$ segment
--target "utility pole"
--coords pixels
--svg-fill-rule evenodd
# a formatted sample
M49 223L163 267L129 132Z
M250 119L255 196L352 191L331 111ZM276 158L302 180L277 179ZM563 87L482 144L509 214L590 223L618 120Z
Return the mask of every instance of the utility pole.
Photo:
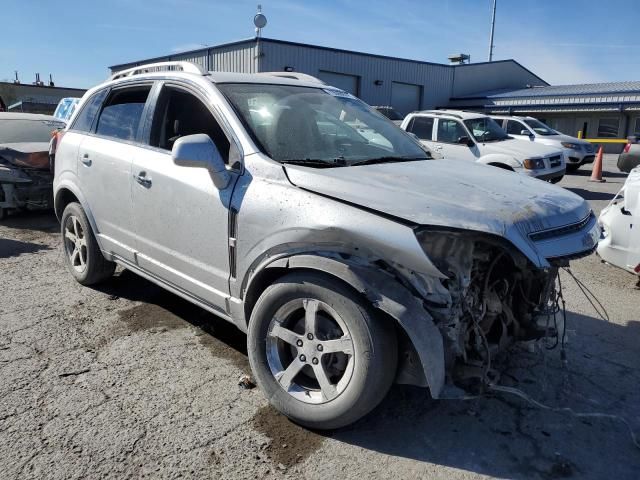
M490 37L489 52L488 61L490 62L492 61L494 44L494 30L495 26L496 6L496 1L498 0L493 0L492 17L491 28Z

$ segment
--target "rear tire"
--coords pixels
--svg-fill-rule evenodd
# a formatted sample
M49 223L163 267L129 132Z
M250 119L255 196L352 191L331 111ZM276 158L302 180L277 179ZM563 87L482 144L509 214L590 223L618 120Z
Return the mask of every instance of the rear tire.
M105 259L98 245L84 210L79 203L73 202L68 204L64 210L61 220L61 229L65 264L78 283L87 286L99 283L112 276L117 264Z
M397 364L397 342L394 326L385 318L376 316L374 311L356 292L333 277L318 272L297 272L285 276L266 289L259 299L252 313L248 331L248 344L249 360L257 383L273 406L294 421L310 428L323 429L335 429L352 423L364 416L382 401L394 380Z

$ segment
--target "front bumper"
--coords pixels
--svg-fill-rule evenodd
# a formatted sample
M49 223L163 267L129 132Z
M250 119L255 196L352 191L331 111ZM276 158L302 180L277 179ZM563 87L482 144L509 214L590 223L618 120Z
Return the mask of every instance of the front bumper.
M543 181L548 181L556 179L561 178L565 175L566 171L566 165L562 164L561 166L553 169L547 169L531 170L523 169L521 170L525 175L530 176Z
M530 233L529 237L535 246L536 250L551 263L555 261L569 260L589 255L596 249L600 235L600 229L595 216L591 211L588 216L576 223L557 228Z

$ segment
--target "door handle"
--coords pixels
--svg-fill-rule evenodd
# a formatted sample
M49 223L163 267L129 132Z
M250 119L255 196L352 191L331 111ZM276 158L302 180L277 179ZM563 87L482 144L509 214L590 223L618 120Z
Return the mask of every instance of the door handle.
M146 188L150 188L152 184L151 178L147 177L145 171L141 171L138 175L134 175L134 177L137 182L138 183Z
M82 163L87 166L91 166L92 162L87 153L85 153L82 158Z

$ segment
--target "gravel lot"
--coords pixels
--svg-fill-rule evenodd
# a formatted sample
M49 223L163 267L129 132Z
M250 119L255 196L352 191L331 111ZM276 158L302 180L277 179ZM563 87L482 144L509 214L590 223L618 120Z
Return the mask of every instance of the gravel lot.
M340 431L320 434L298 427L272 410L258 389L244 390L237 385L240 375L249 372L244 335L230 325L124 270L98 290L78 286L63 266L57 220L49 213L14 216L0 226L0 478L47 478L371 478L639 478L640 455L622 421L599 418L576 418L567 413L539 410L516 397L502 394L464 401L433 401L423 389L395 386L381 406L361 422ZM632 276L602 263L594 256L573 263L573 272L592 289L608 310L610 322L601 320L565 273L563 279L569 312L567 366L563 367L558 350L519 349L503 382L519 388L548 405L624 416L640 435L640 293ZM589 166L567 176L560 184L587 198L598 212L625 181L609 155L605 162L606 184L587 183Z

